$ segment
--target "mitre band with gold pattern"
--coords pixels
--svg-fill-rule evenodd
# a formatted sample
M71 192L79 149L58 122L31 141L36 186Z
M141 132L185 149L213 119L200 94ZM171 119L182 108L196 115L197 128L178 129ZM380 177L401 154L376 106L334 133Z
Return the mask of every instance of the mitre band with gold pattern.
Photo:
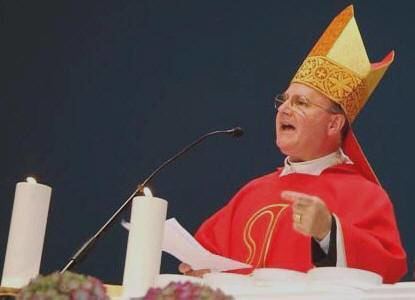
M338 15L330 24L306 58L295 75L292 81L310 86L328 97L342 107L351 124L366 103L368 99L394 58L394 52L392 51L380 62L371 64L369 60L358 28L354 17L353 6L349 6Z

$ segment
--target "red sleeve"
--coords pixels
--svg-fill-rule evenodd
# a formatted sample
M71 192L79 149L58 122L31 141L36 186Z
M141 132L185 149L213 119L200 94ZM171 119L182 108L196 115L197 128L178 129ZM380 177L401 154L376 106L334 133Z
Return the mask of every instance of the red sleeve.
M357 203L355 208L350 208L348 215L354 217L350 218L347 216L340 218L342 229L346 254L347 266L350 267L364 269L375 272L382 275L385 283L392 283L397 281L407 272L406 255L402 247L396 222L394 215L394 210L391 202L385 192L380 187L372 188L371 191L362 196L356 196Z
M225 206L208 219L200 226L195 235L195 238L199 241L202 246L211 252L223 256L225 256L228 237L229 233L230 223L230 214L229 209Z
M198 240L202 246L211 252L223 256L228 256L229 248L229 239L231 227L232 217L234 209L234 204L236 200L237 194L228 204L206 220L202 224L197 231L195 235L196 240Z
M201 224L194 237L201 243L201 245L211 252L226 257L230 257L231 239L231 230L238 230L233 223L234 214L236 210L241 211L240 203L251 188L253 182L250 182L241 189L225 206Z

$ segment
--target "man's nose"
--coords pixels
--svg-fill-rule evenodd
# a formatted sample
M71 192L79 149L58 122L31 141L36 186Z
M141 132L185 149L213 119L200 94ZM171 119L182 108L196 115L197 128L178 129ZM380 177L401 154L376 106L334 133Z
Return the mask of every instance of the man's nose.
M293 110L291 109L293 109L291 105L291 101L289 100L287 100L285 101L279 105L278 110L277 108L278 113L292 114Z

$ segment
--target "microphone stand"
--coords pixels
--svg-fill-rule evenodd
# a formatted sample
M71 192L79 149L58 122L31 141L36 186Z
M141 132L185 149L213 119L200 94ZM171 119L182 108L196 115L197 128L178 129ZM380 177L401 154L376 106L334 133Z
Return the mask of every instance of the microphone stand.
M162 169L174 161L179 157L184 154L207 138L213 135L220 134L228 134L234 137L239 137L243 134L243 130L239 127L227 130L222 130L210 132L202 136L190 144L185 147L171 158L167 160L150 174L141 184L139 184L132 194L125 201L112 215L98 230L95 234L90 237L75 253L70 259L66 265L61 269L60 273L62 273L73 268L83 258L84 258L96 242L103 234L107 230L112 226L116 219L132 201L134 197L143 193L143 190L147 183L151 181Z

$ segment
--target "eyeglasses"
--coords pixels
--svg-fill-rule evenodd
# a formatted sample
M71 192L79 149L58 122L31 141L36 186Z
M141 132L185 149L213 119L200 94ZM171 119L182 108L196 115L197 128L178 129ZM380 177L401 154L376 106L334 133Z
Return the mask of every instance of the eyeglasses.
M334 110L312 102L305 96L301 95L294 95L290 97L289 98L288 94L284 93L285 94L280 94L274 97L274 107L276 111L277 111L280 106L284 103L288 101L291 108L292 108L305 114L305 110L312 106L315 106L331 114L336 113Z

